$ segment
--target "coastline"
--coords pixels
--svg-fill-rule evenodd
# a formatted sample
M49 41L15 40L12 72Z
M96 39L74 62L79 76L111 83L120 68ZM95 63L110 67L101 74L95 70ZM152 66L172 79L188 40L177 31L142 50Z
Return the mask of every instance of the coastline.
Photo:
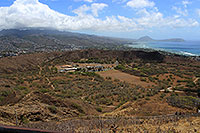
M199 53L199 54L193 53L191 52L186 51L188 50L180 50L185 48L181 48L180 45L178 48L168 47L164 48L166 47L161 47L157 46L156 48L156 44L154 47L154 44L163 43L161 42L134 42L131 44L127 44L126 46L136 49L148 50L152 50L156 51L165 52L169 54L173 54L185 56L199 57L200 55L200 52ZM198 49L197 47L195 50ZM170 41L169 43L171 43ZM175 43L174 41L173 43ZM200 48L199 50L200 51Z

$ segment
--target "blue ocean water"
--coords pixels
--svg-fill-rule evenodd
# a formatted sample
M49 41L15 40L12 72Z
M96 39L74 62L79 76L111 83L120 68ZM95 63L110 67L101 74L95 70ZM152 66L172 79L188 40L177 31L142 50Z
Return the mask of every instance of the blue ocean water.
M165 51L179 54L193 56L200 56L200 41L187 41L183 42L135 42L131 45L128 45L135 48L147 48Z

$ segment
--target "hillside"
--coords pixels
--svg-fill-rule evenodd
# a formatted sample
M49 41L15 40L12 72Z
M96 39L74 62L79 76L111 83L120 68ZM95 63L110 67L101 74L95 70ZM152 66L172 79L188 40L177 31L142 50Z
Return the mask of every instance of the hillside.
M158 40L152 39L152 38L148 36L145 36L140 38L134 41L139 42L184 42L185 40L181 38L174 38L168 39Z
M148 36L145 36L140 38L136 41L143 42L150 42L155 41L155 40Z
M175 114L180 111L182 114L195 113L200 103L198 96L198 88L200 87L199 78L199 62L188 57L165 55L155 51L148 52L140 51L89 50L79 50L75 51L27 54L13 57L0 58L0 123L8 125L16 125L16 113L19 126L34 127L53 130L66 131L62 126L65 123L72 123L75 125L80 122L87 125L83 128L89 128L86 123L94 123L98 128L99 117L103 120L108 121L112 121L108 128L104 125L101 130L108 130L112 125L119 126L118 130L125 127L121 125L126 117L130 117L134 119L144 120L161 115L166 116L162 119L168 121L168 114L172 115L174 121L179 121L187 117L183 115L177 120ZM93 72L87 67L75 71L63 72L58 70L70 65L75 67L96 65L99 69L101 65L107 67L101 71ZM61 124L46 127L45 125L53 124L55 121ZM169 87L173 87L173 91L170 90ZM129 128L133 131L136 128ZM115 119L117 115L120 119ZM57 130L57 126L62 127ZM116 66L116 60L119 64ZM130 127L135 124L129 124ZM79 129L73 128L73 131ZM90 130L95 129L93 126ZM198 120L198 116L194 118ZM78 128L80 125L74 126ZM39 123L40 127L36 124ZM168 131L169 129L164 130Z
M29 29L20 30L18 29L11 29L9 30L4 30L0 31L0 52L7 51L20 52L24 52L49 51L57 51L59 50L64 51L69 50L86 49L90 48L107 49L123 49L123 44L128 43L131 41L127 39L114 38L97 36L70 32L64 32L52 30Z

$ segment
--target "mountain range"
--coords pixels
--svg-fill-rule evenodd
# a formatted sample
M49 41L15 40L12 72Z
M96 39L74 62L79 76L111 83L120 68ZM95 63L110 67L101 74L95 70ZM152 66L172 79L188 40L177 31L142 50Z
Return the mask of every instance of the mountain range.
M101 36L84 34L72 32L60 31L45 29L10 29L8 30L4 30L0 31L0 52L7 51L11 51L18 52L22 51L29 52L46 51L47 52L52 51L56 51L60 50L63 51L85 49L91 48L98 49L107 49L118 50L127 49L127 47L123 44L129 44L133 42L147 42L162 41L166 41L181 42L185 40L178 38L162 40L155 40L148 36L145 36L138 39L132 39L118 38Z
M130 43L132 40L125 39L119 38L106 37L100 36L83 34L71 32L67 32L61 31L42 29L44 30L38 29L11 29L7 30L4 30L0 31L0 51L17 51L24 50L29 52L38 51L46 51L65 50L69 50L86 49L90 48L105 49L119 49L125 45L122 44Z

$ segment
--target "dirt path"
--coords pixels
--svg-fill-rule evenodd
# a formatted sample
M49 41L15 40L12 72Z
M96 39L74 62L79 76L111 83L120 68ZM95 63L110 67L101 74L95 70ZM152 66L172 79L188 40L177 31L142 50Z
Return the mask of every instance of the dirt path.
M139 77L125 73L122 72L117 70L108 70L110 71L98 72L96 73L105 78L107 77L111 77L113 80L117 79L121 81L124 81L131 84L139 85L145 87L150 86L155 84L151 83L147 83L140 80L140 77Z
M196 85L197 83L197 82L199 79L200 78L197 78L193 81Z
M42 67L38 65L39 69L40 69L39 74L40 75L41 75L42 69Z
M48 86L49 84L54 91L55 88L49 78L46 78L47 82L48 80ZM40 67L39 75L43 76L41 74L42 72L42 67L38 65L39 69Z
M48 85L51 85L51 87L54 91L55 88L49 79L50 78L46 78L47 82L48 80Z

